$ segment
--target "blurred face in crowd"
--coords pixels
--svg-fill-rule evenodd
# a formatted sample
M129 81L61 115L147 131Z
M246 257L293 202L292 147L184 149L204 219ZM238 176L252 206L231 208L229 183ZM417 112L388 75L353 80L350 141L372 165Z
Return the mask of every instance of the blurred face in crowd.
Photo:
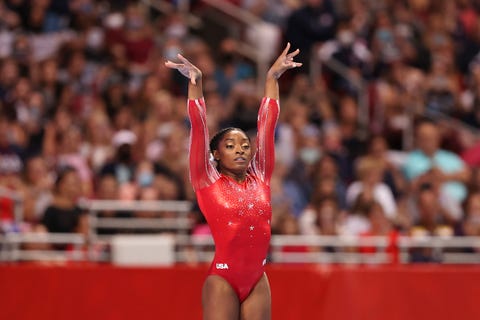
M1 68L0 79L1 83L8 87L9 86L13 85L18 78L19 76L19 69L17 63L13 60L8 59L4 61Z
M57 194L68 199L72 201L76 201L82 192L80 187L81 185L81 181L79 176L77 172L73 170L63 174L57 184Z
M357 105L355 101L352 97L346 97L342 99L340 106L340 117L343 122L350 123L356 123L357 119Z
M433 156L435 152L439 149L440 143L440 135L438 130L433 124L429 123L422 123L417 129L417 140L418 146L422 152L429 156Z
M439 208L437 194L431 189L427 189L421 191L418 197L418 206L420 218L423 222L428 223L435 223Z
M35 185L40 183L43 179L47 178L48 174L48 172L46 164L43 158L41 157L36 157L29 159L26 165L26 180L31 183Z
M372 186L382 181L383 175L383 170L380 163L378 159L364 158L358 162L356 170L357 175L358 179L367 185Z
M381 136L375 136L371 141L369 150L372 156L376 157L381 158L387 150L387 144L385 138Z
M337 165L335 161L332 157L328 156L323 156L320 160L318 164L317 173L317 177L320 179L324 179L327 177L336 178L338 174L338 170Z
M332 235L336 234L336 223L338 215L338 206L336 202L332 199L328 199L321 202L317 208L317 224L319 225L321 233L325 235Z
M46 84L51 84L56 82L57 81L58 71L58 65L56 61L52 59L44 62L42 70L42 74L43 80Z
M370 222L372 231L376 232L380 232L384 231L389 228L389 222L384 213L383 209L381 205L377 203L374 203L370 208L367 214Z
M118 199L118 183L114 176L113 175L109 175L102 177L101 180L100 179L98 189L98 193L97 195L99 199L109 200L113 200Z

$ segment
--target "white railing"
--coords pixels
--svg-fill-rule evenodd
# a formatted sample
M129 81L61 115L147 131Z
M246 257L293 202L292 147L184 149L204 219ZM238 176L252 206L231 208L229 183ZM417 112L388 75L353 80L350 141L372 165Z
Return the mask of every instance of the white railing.
M187 216L192 207L191 201L130 201L108 200L92 200L83 202L79 205L89 213L90 236L94 237L97 233L97 229L101 228L124 229L129 229L133 230L142 228L151 230L152 232L157 231L175 230L184 233L189 230L192 226L191 220ZM120 217L101 217L102 211L106 211L118 213L123 212L148 212L157 216L153 218L133 217L124 218ZM173 213L176 216L167 218L158 216L165 212Z
M406 264L411 262L411 256L410 251L420 248L432 249L438 263L465 264L480 264L480 237L438 237L434 236L418 237L400 236L396 242L392 243L388 237L380 236L365 237L355 236L327 236L273 235L271 241L270 259L272 263L299 263L348 264L380 264L399 263ZM214 244L212 238L208 236L190 236L176 237L178 246L186 250L177 252L177 262L195 261L210 262L214 253ZM387 248L394 247L396 252L388 252ZM472 252L461 252L466 248L471 249Z
M411 262L410 251L422 248L430 249L436 257L435 262L447 264L480 264L480 237L412 237L402 236L393 244L389 238L381 236L368 237L348 236L305 236L273 235L271 241L271 249L269 255L270 263L280 263L349 264L383 264L398 263L407 264ZM79 234L43 234L29 233L27 234L8 234L0 237L0 261L4 262L39 261L79 261L110 262L111 258L107 252L115 236L105 236L100 239L96 238L95 242ZM208 263L213 259L215 247L211 236L193 236L178 234L173 236L175 259L177 263L201 262ZM61 249L54 249L59 245L69 245L69 250ZM392 247L396 248L394 253L387 250ZM364 248L369 248L368 252L363 252Z
M176 263L201 262L210 262L213 258L215 247L211 236L192 236L188 234L194 225L188 215L193 207L190 201L121 201L93 200L81 203L81 207L89 213L90 228L89 235L44 233L8 233L0 236L0 261L15 262L37 260L60 261L94 261L111 262L110 249L116 237L126 233L131 236L141 229L141 234L170 234L174 239L172 248ZM436 237L428 236L418 237L400 236L393 242L388 237L378 236L367 237L353 236L335 236L273 235L271 239L271 248L268 259L273 263L382 264L395 262L402 263L411 263L412 251L427 247L435 257L435 262L461 264L480 264L480 237ZM99 214L103 211L116 212L152 212L152 218L129 218L103 217ZM98 233L101 228L108 228L114 231L115 235L103 235ZM168 216L162 216L162 212L169 212Z
M86 246L87 242L85 237L79 234L65 233L10 233L0 236L0 262L40 261L80 261L87 260L86 252L82 250ZM69 246L69 249L61 248Z

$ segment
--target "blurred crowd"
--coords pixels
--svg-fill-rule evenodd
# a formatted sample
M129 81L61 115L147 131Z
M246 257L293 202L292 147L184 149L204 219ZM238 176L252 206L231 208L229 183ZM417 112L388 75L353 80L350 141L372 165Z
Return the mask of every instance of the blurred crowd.
M212 45L207 32L196 31L181 12L164 15L146 6L140 1L74 0L0 0L0 191L16 191L23 199L23 224L11 225L14 205L0 193L0 214L3 231L88 232L88 219L78 204L79 199L128 200L195 200L188 178L189 123L186 113L186 79L165 67L163 62L181 52L202 70L210 134L225 126L238 126L254 136L261 93L257 88L258 70L256 63L240 54L242 40L259 47L272 46L265 55L273 59L287 41L301 50L300 59L305 66L281 78L281 113L276 134L276 167L271 186L273 211L272 230L274 234L382 235L394 238L399 235L480 235L480 147L474 133L480 125L480 2L473 0L278 0L232 0L228 2L254 15L262 24L245 27L246 40L228 34ZM201 214L194 211L192 234L209 233ZM199 1L190 1L190 12L201 17L207 5ZM343 76L320 62L334 59L345 68ZM423 249L413 256L419 261L433 261L435 256ZM149 213L133 212L123 216L150 217ZM361 107L361 96L368 97L367 109ZM120 216L116 211L99 213L105 216ZM368 122L359 123L363 111ZM409 146L408 135L414 137Z

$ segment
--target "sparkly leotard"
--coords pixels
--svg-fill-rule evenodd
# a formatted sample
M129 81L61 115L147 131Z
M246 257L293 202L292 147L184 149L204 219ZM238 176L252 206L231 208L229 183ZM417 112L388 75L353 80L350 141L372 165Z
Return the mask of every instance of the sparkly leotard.
M263 274L271 233L270 221L271 217L270 190L270 180L274 165L274 132L279 112L279 104L275 99L264 98L259 109L256 148L254 157L247 170L245 182L239 183L230 177L220 174L210 160L210 154L208 148L209 137L206 122L206 109L204 99L188 100L188 111L191 124L190 149L190 177L199 205L209 224L215 244L215 256L209 270L209 274L221 276L230 284L237 294L241 302L245 300Z

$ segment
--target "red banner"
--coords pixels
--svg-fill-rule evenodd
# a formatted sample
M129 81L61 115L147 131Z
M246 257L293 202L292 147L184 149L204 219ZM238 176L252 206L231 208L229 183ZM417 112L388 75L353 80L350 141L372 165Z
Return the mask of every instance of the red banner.
M480 296L480 266L449 266L427 265L358 267L346 266L289 266L271 265L267 270L272 290L273 320L325 319L346 320L424 320L428 319L443 320L451 319L472 320L480 319L480 308L477 301ZM66 319L70 320L175 319L201 319L201 287L206 273L207 267L139 268L125 268L91 265L55 266L26 265L10 266L0 266L0 318L21 320L33 319L37 320Z

